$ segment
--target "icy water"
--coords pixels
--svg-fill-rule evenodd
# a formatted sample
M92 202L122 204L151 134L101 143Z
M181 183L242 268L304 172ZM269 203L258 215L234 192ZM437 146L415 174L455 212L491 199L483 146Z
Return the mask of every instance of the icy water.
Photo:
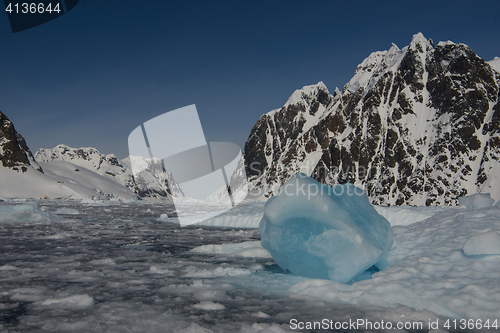
M288 288L304 279L284 272L270 259L198 254L188 251L198 246L208 244L237 243L259 239L258 230L245 230L190 226L182 228L177 225L157 222L159 214L173 212L173 207L157 204L120 203L103 205L63 201L39 201L40 206L47 211L54 212L63 209L74 209L76 214L60 214L58 221L46 223L0 223L0 332L260 332L299 331L290 329L290 319L299 321L344 320L364 318L366 314L362 309L290 295Z

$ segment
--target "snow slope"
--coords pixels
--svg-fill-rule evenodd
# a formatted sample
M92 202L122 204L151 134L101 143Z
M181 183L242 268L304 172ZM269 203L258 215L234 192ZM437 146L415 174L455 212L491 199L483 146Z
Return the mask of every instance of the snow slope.
M500 73L500 57L495 57L494 59L487 62L489 65L499 73Z
M72 148L65 145L59 145L51 149L39 149L35 155L37 161L47 166L55 162L68 162L74 164L80 169L84 168L100 176L120 185L124 186L141 198L151 198L170 199L171 195L182 196L182 193L173 181L174 186L171 190L168 186L168 180L171 180L171 175L164 171L160 160L156 159L152 160L139 157L131 157L140 160L135 162L146 165L145 170L138 175L133 175L132 169L130 163L130 156L122 160L118 160L115 155L111 154L106 155L102 154L96 149L91 147L77 148ZM118 197L121 192L116 194ZM109 185L109 181L105 182Z
M88 193L87 197L96 197L105 199L118 198L124 199L126 200L135 198L136 196L131 190L110 178L95 173L90 170L68 162L56 161L52 162L39 162L43 169L46 175L64 183L68 188L72 189L76 192L83 192Z
M0 167L0 197L9 198L56 198L89 199L93 198L106 199L117 198L126 200L136 198L135 194L123 186L106 178L88 170L67 162L59 162L45 163L41 162L38 164L43 165L44 174L32 168L28 168L26 172L22 173L6 168Z

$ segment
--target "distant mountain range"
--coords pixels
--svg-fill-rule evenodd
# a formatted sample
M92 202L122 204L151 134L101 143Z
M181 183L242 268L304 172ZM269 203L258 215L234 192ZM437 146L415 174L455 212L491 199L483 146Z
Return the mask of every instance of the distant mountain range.
M171 190L168 185L168 180L171 179L171 175L164 171L161 161L157 159L145 159L138 157L131 157L141 159L140 163L144 163L149 166L138 175L133 176L130 161L130 156L122 160L118 160L114 154L104 155L94 148L73 148L63 145L59 145L52 149L41 149L35 154L35 158L45 169L48 168L56 162L66 162L92 171L101 176L119 183L141 198L165 198L169 199L172 195L183 195L178 185Z
M159 159L138 161L149 166L138 175L133 176L130 164L130 157L120 161L112 154L104 155L94 148L73 148L63 145L59 145L52 149L40 149L34 156L19 133L17 133L13 125L4 114L0 112L0 158L2 162L0 169L0 197L55 198L94 199L130 199L137 198L160 199L171 199L172 195L183 196L182 192L178 186L169 189L167 181L171 175L165 172Z
M401 49L394 45L387 51L374 52L357 67L353 77L343 88L331 94L322 82L295 91L283 107L263 115L254 126L246 143L242 160L233 177L241 177L245 169L252 197L261 200L272 196L286 180L298 172L303 172L328 185L350 182L364 188L373 203L384 205L456 205L458 197L479 192L489 192L495 201L500 201L500 58L487 62L477 56L467 45L441 41L436 45L419 33L414 35L410 45ZM72 148L60 145L52 149L41 149L33 156L24 140L4 114L0 112L0 197L135 198L165 199L183 195L178 185L167 187L172 175L164 171L160 160L143 160L149 167L139 175L132 175L129 158L120 161L113 155L103 155L93 148Z

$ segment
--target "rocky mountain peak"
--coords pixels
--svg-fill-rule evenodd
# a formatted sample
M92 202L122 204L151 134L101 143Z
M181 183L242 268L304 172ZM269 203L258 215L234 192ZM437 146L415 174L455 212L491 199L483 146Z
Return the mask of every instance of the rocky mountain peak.
M0 111L0 158L3 167L6 167L19 172L26 172L30 166L43 173L42 168L35 162L34 158L23 137L16 131L12 122L7 117L7 116Z
M406 50L400 50L394 42L388 51L377 51L372 53L366 58L363 61L356 69L353 78L345 85L344 90L353 93L360 89L363 91L369 90L378 80L386 72L397 67L403 56Z
M412 40L409 45L408 48L410 50L414 50L420 52L418 53L423 53L433 49L434 47L432 40L427 40L424 35L420 32L414 35L413 34Z
M402 49L393 44L389 51L375 51L357 67L353 77L334 98L323 87L315 93L295 93L282 108L262 116L254 127L247 142L244 154L251 185L256 196L269 197L289 178L298 172L303 172L326 184L350 182L365 189L373 203L387 205L455 205L459 196L481 192L490 192L494 200L500 200L500 185L495 175L500 169L500 75L466 45L449 42L434 44L420 33L413 36L411 43ZM309 86L298 91L314 91ZM323 92L319 100L319 91Z
M301 89L296 90L289 98L282 108L286 108L291 105L296 105L301 103L305 104L310 104L309 102L318 98L322 98L319 95L325 96L330 94L325 84L321 81L314 85L305 86Z

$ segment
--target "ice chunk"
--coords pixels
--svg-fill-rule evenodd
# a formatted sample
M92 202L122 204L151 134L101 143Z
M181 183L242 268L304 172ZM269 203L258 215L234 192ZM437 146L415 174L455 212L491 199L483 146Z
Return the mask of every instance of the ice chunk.
M191 267L186 268L186 272L182 277L199 278L214 278L224 276L234 276L251 275L256 270L250 269L246 269L231 267L218 267L214 270L200 269L194 266L189 266Z
M243 243L231 244L223 244L217 245L213 244L203 245L189 251L195 253L214 254L221 254L238 256L242 257L263 258L270 258L271 256L267 250L263 248L260 241L248 241Z
M475 209L478 208L485 208L492 207L495 201L492 199L489 193L477 193L479 194L475 194L467 196L461 197L459 198L459 202L460 206L464 206L467 208Z
M47 299L40 304L47 306L67 308L73 308L77 309L90 307L94 305L94 299L87 294L83 294L79 295L75 295L63 298L55 299Z
M0 206L0 222L25 222L46 223L51 222L57 220L57 217L54 215L45 211L39 207L38 203L34 202L27 202L24 204L8 205L4 206Z
M216 303L208 301L206 301L198 303L192 306L195 308L210 311L217 310L221 310L225 309L225 306L219 303Z
M349 281L375 264L380 270L386 267L387 255L393 243L392 229L388 221L378 213L369 202L367 195L360 189L351 184L339 185L332 187L322 184L303 174L297 174L283 184L277 195L267 201L264 210L264 215L259 226L263 247L269 251L278 265L283 269L298 275L315 278L329 279L344 283Z
M54 212L55 214L76 215L80 214L80 212L79 211L75 209L69 208L63 207L65 208L61 208Z
M465 242L463 246L463 250L466 255L471 255L494 254L500 254L500 234L496 231L492 231L484 233L477 234L470 236Z

